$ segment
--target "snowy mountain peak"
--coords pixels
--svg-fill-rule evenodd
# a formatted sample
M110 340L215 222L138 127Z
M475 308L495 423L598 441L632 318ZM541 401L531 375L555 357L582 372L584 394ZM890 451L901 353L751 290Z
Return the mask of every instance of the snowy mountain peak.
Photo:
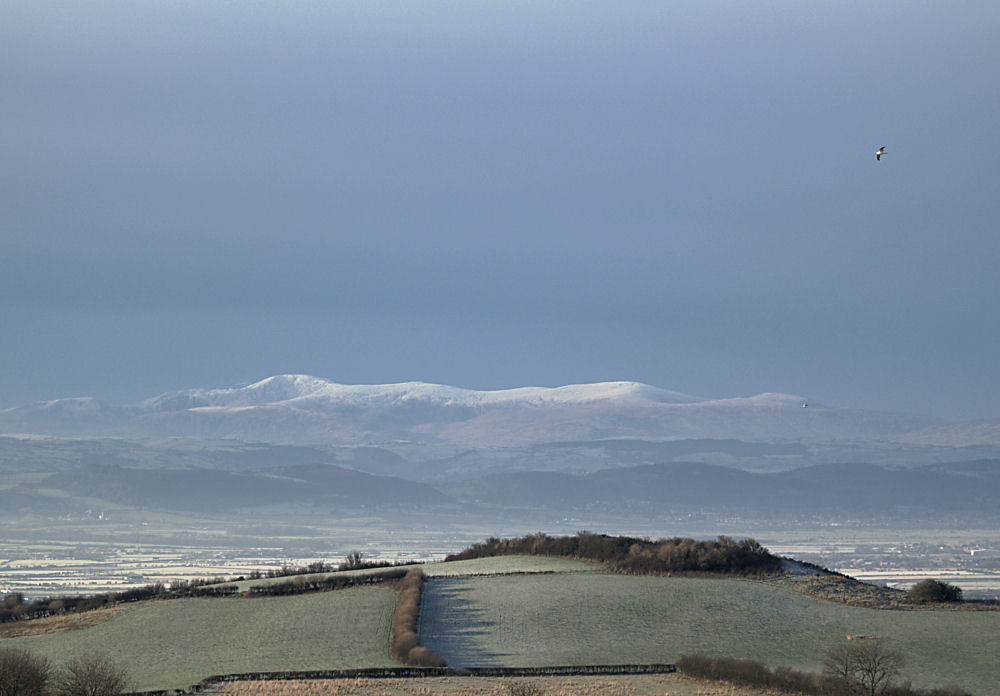
M145 400L140 405L140 409L148 411L161 411L180 410L203 407L236 407L259 406L271 403L279 403L313 394L330 386L328 381L306 375L294 375L288 374L269 377L254 383L237 387L208 389L201 388L170 392Z
M798 396L774 393L727 399L702 399L629 380L548 387L533 386L493 390L475 390L418 381L376 385L346 385L304 374L282 374L234 387L174 391L150 398L135 406L109 407L94 399L67 399L0 411L0 432L158 437L207 437L294 444L317 443L359 444L398 441L447 443L464 447L509 447L535 443L617 438L649 439L718 438L751 441L819 441L898 436L943 423L922 417L823 407L803 408L804 400Z
M193 389L168 393L142 402L140 408L144 411L168 411L198 408L238 408L282 404L307 409L331 405L379 407L422 403L435 406L470 407L509 405L564 405L608 401L647 401L655 403L694 403L697 398L635 382L623 381L548 387L525 387L497 390L475 390L422 382L410 382L376 385L344 385L308 375L286 374L269 377L245 386L216 389Z

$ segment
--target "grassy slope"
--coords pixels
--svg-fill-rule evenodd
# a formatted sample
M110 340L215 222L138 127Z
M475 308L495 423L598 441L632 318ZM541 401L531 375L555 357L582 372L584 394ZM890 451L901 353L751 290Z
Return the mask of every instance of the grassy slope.
M827 649L847 634L878 635L891 640L908 657L904 677L925 688L954 682L981 695L995 690L995 656L1000 653L1000 612L890 611L857 608L819 600L766 584L736 579L670 578L591 574L560 574L552 575L438 579L427 584L420 630L422 642L455 666L494 664L513 666L637 662L672 662L683 654L749 657L773 666L783 665L817 672Z
M731 579L641 577L603 574L599 564L546 557L509 556L424 566L429 576L421 627L422 641L456 666L480 664L537 665L630 662L672 662L685 653L750 657L766 663L816 671L830 643L852 633L873 634L890 638L909 658L905 676L921 687L955 682L976 693L991 693L995 671L992 657L1000 652L1000 612L917 611L899 612L868 610L821 601L769 584ZM291 597L170 600L126 606L110 620L66 632L0 640L0 646L19 645L46 655L56 664L88 650L105 650L130 667L134 689L183 688L211 674L252 671L341 668L394 665L388 653L388 635L396 594L388 587L365 587ZM551 574L466 577L454 576L525 572Z
M57 665L76 655L92 650L104 650L128 667L135 690L187 687L212 674L241 672L348 668L396 665L388 653L389 632L397 593L388 587L367 587L287 597L168 600L121 606L112 618L83 627L51 634L0 639L0 646L21 646L48 657ZM428 575L442 575L525 572L595 572L601 565L559 558L512 556L446 563L435 563L424 566ZM237 583L243 587L295 580L285 577ZM87 623L89 613L66 616L74 622ZM378 572L364 569L346 574Z
M48 657L57 665L75 655L98 649L108 653L128 667L134 690L183 688L213 674L251 671L325 669L396 665L389 654L389 628L397 594L389 588L367 587L295 596L260 599L188 599L147 602L132 606L108 621L89 627L52 634L0 640L0 646L21 646Z

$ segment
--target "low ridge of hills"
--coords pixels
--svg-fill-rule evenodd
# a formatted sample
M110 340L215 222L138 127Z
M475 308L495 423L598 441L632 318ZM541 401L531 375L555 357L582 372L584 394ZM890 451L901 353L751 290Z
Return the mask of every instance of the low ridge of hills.
M343 385L308 375L278 375L244 386L219 389L193 389L166 393L130 406L114 406L92 398L60 399L0 410L0 432L69 436L105 436L138 438L194 437L288 444L358 445L389 442L442 443L470 447L522 447L541 443L618 438L653 440L712 438L762 442L820 442L860 438L927 445L1000 445L1000 420L957 425L926 416L829 407L807 402L800 396L766 393L750 397L703 399L635 382L623 381L553 387L531 387L486 391L415 382L384 385Z
M502 515L528 509L572 517L586 511L638 515L688 510L782 517L806 514L893 516L897 519L949 515L970 519L995 519L1000 508L1000 460L983 460L895 470L868 464L827 464L779 472L757 473L701 462L673 462L572 473L557 471L519 471L495 473L432 484L393 476L369 474L331 463L293 463L286 466L236 470L192 466L151 468L93 463L42 473L0 491L0 510L5 516L27 514L71 514L103 504L168 511L245 512L277 505L296 506L301 513L311 510L408 509L441 512L460 510Z
M891 469L865 464L830 464L772 473L755 473L704 463L670 463L606 470L577 475L558 472L517 472L489 475L475 480L441 487L443 491L463 500L501 507L559 505L568 508L598 505L610 508L693 508L755 512L780 511L784 513L820 512L869 513L876 511L921 514L963 513L995 514L1000 507L1000 460L986 460L906 469Z
M173 468L140 468L109 464L91 464L52 473L33 483L23 483L0 491L0 508L11 511L34 512L59 510L71 514L102 500L113 505L175 511L210 511L223 512L253 509L271 505L290 504L338 508L434 506L449 502L449 498L429 485L393 477L373 475L330 464L298 464L278 469L245 471L233 471L195 467Z
M795 396L769 393L745 398L703 399L635 382L621 382L484 391L415 382L386 385L342 385L307 375L280 375L239 387L170 392L130 406L112 406L90 398L64 399L0 410L0 481L0 514L47 513L93 508L95 501L152 509L241 511L288 504L339 509L380 506L506 510L528 506L570 514L581 508L638 511L676 507L792 514L811 511L918 515L929 509L938 514L997 516L1000 505L1000 421L952 424L923 416L826 407Z

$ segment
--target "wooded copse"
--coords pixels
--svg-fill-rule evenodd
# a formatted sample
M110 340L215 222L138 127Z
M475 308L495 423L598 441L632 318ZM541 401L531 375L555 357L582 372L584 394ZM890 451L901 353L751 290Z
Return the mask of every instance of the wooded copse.
M523 537L506 539L492 538L449 556L444 560L452 561L503 555L523 554L556 556L602 562L615 572L641 574L658 574L698 572L740 575L774 574L781 570L781 559L769 552L756 541L749 538L738 540L720 535L716 540L706 541L677 537L653 541L648 539L590 533L584 531L573 536L553 537L543 533L531 534Z

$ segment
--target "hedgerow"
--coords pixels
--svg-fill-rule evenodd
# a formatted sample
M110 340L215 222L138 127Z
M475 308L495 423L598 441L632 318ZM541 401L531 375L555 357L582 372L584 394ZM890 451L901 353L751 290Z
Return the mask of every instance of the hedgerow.
M722 535L711 542L678 537L657 540L579 532L576 536L553 537L540 533L509 539L492 538L447 557L447 561L516 554L550 555L603 562L610 569L617 572L640 574L661 574L691 572L717 573L731 575L756 575L778 573L781 568L781 560L752 539L736 540Z
M754 660L731 658L714 658L697 655L684 655L677 661L677 669L688 676L742 686L771 689L791 694L804 694L820 696L852 696L858 693L857 685L829 675L805 673L784 667L771 669ZM884 696L972 696L959 687L951 686L929 690L915 689L908 685L891 685L881 692Z
M420 644L418 628L421 597L425 580L423 572L420 568L411 568L400 583L400 592L393 620L391 634L391 654L405 665L432 667L443 667L447 664L443 658Z

